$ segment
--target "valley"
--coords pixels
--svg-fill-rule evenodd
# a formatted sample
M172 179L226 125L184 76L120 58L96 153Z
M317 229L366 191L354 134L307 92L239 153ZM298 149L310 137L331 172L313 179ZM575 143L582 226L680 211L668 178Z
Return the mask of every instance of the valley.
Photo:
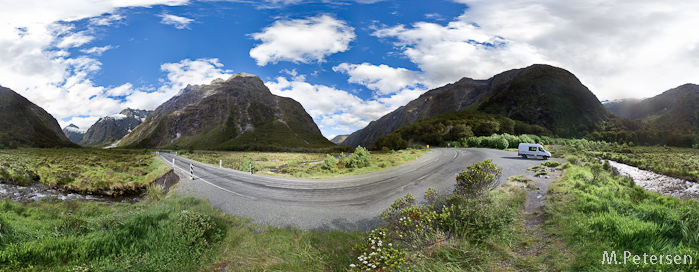
M654 120L692 116L686 106L661 112L644 113L632 120L611 113L572 73L544 64L504 72L486 80L464 79L430 91L349 136L339 135L332 142L322 135L317 124L296 100L273 95L258 76L241 73L206 84L188 86L151 112L127 109L101 119L86 131L70 125L61 132L54 119L32 103L6 88L0 108L14 113L0 115L0 176L4 198L0 205L0 271L117 271L121 269L142 271L311 270L356 271L358 267L389 271L481 270L520 271L608 269L598 263L603 249L680 255L698 259L696 199L666 197L647 190L614 171L604 160L614 160L692 182L697 182L697 139L691 118L675 127ZM554 154L550 161L520 158L512 150L520 143L540 143ZM154 180L173 173L179 174L180 182L168 192ZM681 93L686 101L694 92L689 84L665 94ZM692 271L697 263L670 266L668 271ZM132 204L102 199L122 197L135 200ZM496 182L493 190L480 188L479 182ZM642 266L624 265L620 271L636 271ZM580 247L601 241L606 247ZM15 112L28 116L21 124ZM367 247L367 241L387 243Z

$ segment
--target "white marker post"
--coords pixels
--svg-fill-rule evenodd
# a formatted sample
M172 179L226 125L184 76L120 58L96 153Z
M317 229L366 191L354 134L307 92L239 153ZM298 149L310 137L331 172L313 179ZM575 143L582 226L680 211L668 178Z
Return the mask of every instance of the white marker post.
M194 179L193 178L193 164L190 164L190 180Z
M222 168L222 160L220 160L220 164L219 167Z
M172 162L173 168L175 165L175 159L173 156Z

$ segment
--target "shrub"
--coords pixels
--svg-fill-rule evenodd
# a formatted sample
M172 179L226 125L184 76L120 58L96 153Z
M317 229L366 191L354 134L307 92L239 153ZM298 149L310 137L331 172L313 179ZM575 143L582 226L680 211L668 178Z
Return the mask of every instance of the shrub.
M406 262L406 252L392 244L384 229L375 229L370 234L366 241L355 246L355 251L362 252L360 256L357 257L357 264L350 264L350 271L401 271Z
M545 166L550 167L556 167L561 165L561 163L556 161L548 161L544 163Z
M347 164L347 158L344 153L341 153L339 157L338 163L343 164L343 165Z
M454 194L463 196L480 195L489 192L498 186L502 173L502 168L493 163L491 159L484 160L486 161L474 163L468 166L467 169L460 172L456 178L456 185L454 189Z
M331 170L337 167L337 160L332 156L328 154L324 159L323 163L322 168L326 170Z
M360 146L358 146L353 154L348 157L346 166L353 168L359 168L368 166L371 162L370 154L367 150L367 149Z
M438 197L435 191L430 189L426 191L424 197L428 203L424 205L416 205L416 200L410 193L394 201L389 208L381 213L379 217L387 223L385 228L390 234L391 238L401 242L413 248L421 248L428 244L443 237L443 233L439 229L438 221L437 219L438 215L432 204L435 202Z
M186 245L203 248L207 245L209 241L220 239L222 234L217 229L213 219L208 215L186 210L182 210L180 213L171 215L173 217L176 228L176 232L181 235L180 237Z
M576 156L570 156L566 157L566 160L571 164L576 165L580 162L578 157Z
M498 137L496 141L498 150L499 149L503 149L503 150L508 148L509 144L508 140L504 137L500 136L502 137Z
M479 137L471 137L466 140L468 146L471 147L480 147L482 139Z
M515 218L515 211L505 205L499 203L495 203L491 198L486 195L477 196L473 198L455 195L448 199L449 206L442 209L442 212L439 216L440 225L447 231L459 237L465 237L474 241L481 241L488 237L501 231L507 226L513 222Z

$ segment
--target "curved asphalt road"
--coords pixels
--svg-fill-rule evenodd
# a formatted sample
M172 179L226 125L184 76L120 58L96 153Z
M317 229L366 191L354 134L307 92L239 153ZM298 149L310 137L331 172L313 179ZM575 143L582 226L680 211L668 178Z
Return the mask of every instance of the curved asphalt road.
M189 160L172 154L160 153L161 158L171 164L174 156L176 167L189 173L189 164L194 164L194 180L182 178L178 187L180 194L188 194L208 199L212 205L232 215L251 218L254 223L283 227L291 226L303 229L312 229L367 230L380 223L379 213L386 209L396 199L410 193L419 200L429 187L440 191L451 191L455 183L455 175L472 163L490 158L503 169L502 183L510 176L524 174L529 167L540 164L544 160L519 158L515 152L479 148L459 149L449 149L437 148L413 162L384 170L366 174L334 178L314 179L278 177L259 174L253 175L249 173L218 167Z

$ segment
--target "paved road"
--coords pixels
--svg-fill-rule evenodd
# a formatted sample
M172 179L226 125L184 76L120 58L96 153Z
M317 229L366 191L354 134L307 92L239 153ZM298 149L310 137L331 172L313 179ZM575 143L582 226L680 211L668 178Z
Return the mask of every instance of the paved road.
M192 161L172 154L160 153L162 159L171 164L174 156L176 167L189 172L190 163L194 165L194 180L182 179L178 187L181 194L188 194L208 199L212 205L232 215L251 218L255 223L280 227L294 226L303 229L318 229L363 230L369 229L379 224L378 214L385 209L396 199L408 193L414 194L418 200L429 187L441 191L451 191L455 183L455 176L469 164L491 158L497 164L503 167L503 182L509 176L524 174L529 167L540 164L543 160L519 158L514 152L486 149L449 149L437 148L413 162L381 171L354 176L320 179L290 178L247 173Z

